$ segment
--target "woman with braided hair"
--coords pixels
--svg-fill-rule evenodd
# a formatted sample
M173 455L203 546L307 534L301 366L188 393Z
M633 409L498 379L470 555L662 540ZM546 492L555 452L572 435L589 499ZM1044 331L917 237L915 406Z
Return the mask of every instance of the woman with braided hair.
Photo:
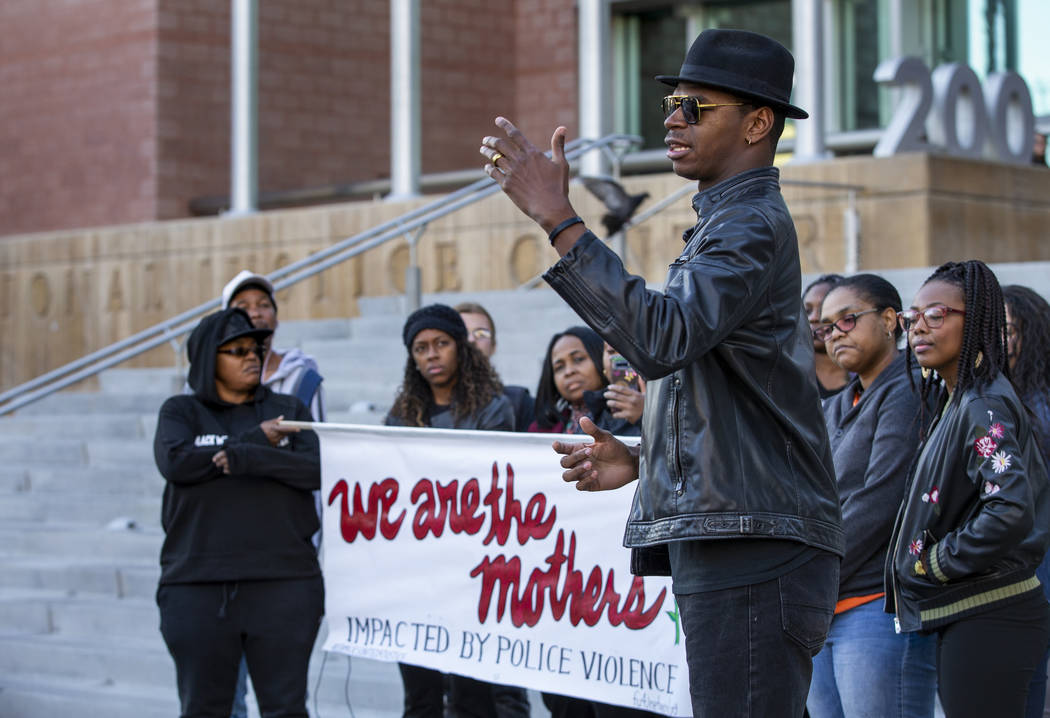
M990 716L1020 718L1024 715L1029 682L1046 649L1050 628L1050 611L1035 573L1050 540L1050 495L1047 471L1026 411L1008 379L1005 314L1002 293L994 274L981 262L974 260L941 265L919 290L911 307L898 315L916 361L922 369L921 397L934 399L938 409L920 447L894 531L886 575L887 609L895 613L898 631L936 633L938 690L947 718Z
M1032 289L1012 284L1003 288L1006 313L1007 358L1013 385L1030 413L1033 430L1044 458L1050 457L1050 304ZM1047 678L1047 661L1050 657L1050 645L1036 670L1029 688L1027 718L1041 718L1044 712ZM1050 555L1044 558L1035 572L1043 585L1044 594L1050 599Z

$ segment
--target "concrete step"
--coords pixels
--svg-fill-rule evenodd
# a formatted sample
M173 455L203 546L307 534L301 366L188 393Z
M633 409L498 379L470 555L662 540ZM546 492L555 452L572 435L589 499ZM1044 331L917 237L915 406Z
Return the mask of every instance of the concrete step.
M174 393L165 388L153 387L149 391L138 393L124 392L118 393L96 392L59 392L46 397L17 411L16 416L48 414L67 414L81 416L89 414L137 413L147 415L156 415L163 401Z
M334 339L349 338L352 334L352 319L346 318L328 319L296 320L280 321L273 340L273 345L280 348L301 347L304 341L319 339Z
M156 686L63 677L57 681L53 676L26 674L2 674L0 678L0 716L15 718L52 718L70 716L81 718L169 718L179 714L179 705L174 686L168 691L159 691Z
M152 438L139 437L129 440L118 438L90 439L85 442L88 465L95 468L106 468L131 470L137 473L151 466L155 467Z
M153 599L133 598L117 599L93 594L71 595L59 590L6 588L0 591L0 634L39 634L48 633L61 634L67 638L102 639L129 638L159 636L159 617L157 607Z
M83 416L69 414L16 416L0 421L0 430L6 436L22 436L39 440L49 437L60 437L64 439L82 439L118 437L127 438L142 438L146 436L141 416L135 412L125 414L93 414L88 422Z
M155 560L159 555L163 534L159 527L144 526L136 530L124 531L110 530L101 525L74 523L52 524L19 520L8 520L0 524L0 548L8 558L15 556L30 558L45 556L56 556L71 559L90 559L102 556L114 561L128 561L143 563Z
M0 491L9 492L30 490L31 484L31 475L29 466L25 465L13 464L5 464L6 465L0 467Z
M106 558L74 560L51 556L40 558L14 557L0 557L4 569L0 574L0 589L56 591L66 596L89 594L114 598L130 598L153 600L161 572L156 556L147 562L113 561Z
M99 374L101 392L114 395L130 395L164 393L169 395L181 392L185 377L186 368L184 364L179 370L174 366L151 368L117 368L105 370Z
M84 440L49 437L43 440L5 434L0 437L0 462L4 465L32 463L38 465L58 465L69 467L85 465L87 459L86 446Z
M51 612L51 601L67 599L67 595L62 591L23 588L19 587L0 588L0 636L45 634L54 633L54 625Z
M129 683L151 685L159 687L168 686L174 691L175 681L174 664L159 633L155 633L149 640L110 636L104 641L80 638L71 638L60 634L0 637L0 674L54 675L66 678L95 680L101 684Z
M45 675L18 674L14 675L0 675L0 716L14 718L55 718L69 716L79 718L170 718L180 713L175 684L160 689L152 684L144 685L121 682L109 683L92 679L61 678ZM400 705L395 709L376 709L361 705L355 692L350 708L342 701L331 703L317 702L308 697L307 708L310 718L329 718L352 715L356 718L398 718L401 714ZM249 718L258 718L258 712L249 704Z
M0 522L12 519L63 522L72 517L81 522L89 522L104 525L120 517L129 517L141 525L158 525L161 511L161 498L159 490L154 496L112 494L94 494L82 489L74 493L60 492L37 492L27 491L11 493L0 493Z
M55 468L44 468L28 464L13 467L9 479L0 478L0 488L42 493L71 492L78 494L103 495L117 493L127 496L162 496L165 482L151 461L149 464L140 464L117 471L112 468L78 467L74 470ZM0 477L5 477L4 471L0 470ZM20 485L18 476L22 476Z

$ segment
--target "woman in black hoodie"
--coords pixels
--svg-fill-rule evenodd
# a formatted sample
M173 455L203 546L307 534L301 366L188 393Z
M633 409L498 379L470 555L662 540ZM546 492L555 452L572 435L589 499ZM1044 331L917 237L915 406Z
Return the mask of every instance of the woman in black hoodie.
M323 608L323 584L311 536L319 527L312 492L320 486L319 440L312 432L301 433L278 426L281 418L311 421L309 410L294 396L273 393L260 383L262 341L271 331L254 328L244 310L233 308L205 317L189 338L190 384L194 394L169 397L160 410L154 446L157 467L166 480L161 519L166 535L161 552L161 577L157 595L163 637L175 662L182 716L230 716L240 657L245 654L263 715L306 716L307 667Z

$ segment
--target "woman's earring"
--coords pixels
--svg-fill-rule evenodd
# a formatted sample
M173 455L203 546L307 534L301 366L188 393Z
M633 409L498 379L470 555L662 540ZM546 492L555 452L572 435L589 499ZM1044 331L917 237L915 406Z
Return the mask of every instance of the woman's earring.
M983 360L983 351L979 350L974 363L974 369L979 368Z

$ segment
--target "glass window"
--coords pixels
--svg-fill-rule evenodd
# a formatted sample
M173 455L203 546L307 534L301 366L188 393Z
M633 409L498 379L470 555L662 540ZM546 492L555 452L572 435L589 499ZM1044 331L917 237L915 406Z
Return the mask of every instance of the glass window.
M739 28L767 34L790 47L791 33L791 0L709 0L686 5L679 3L653 4L621 3L612 7L615 104L614 131L637 134L643 137L645 149L662 148L665 131L659 107L661 99L670 89L652 79L658 74L675 74L679 69L688 46L703 29L715 27Z

